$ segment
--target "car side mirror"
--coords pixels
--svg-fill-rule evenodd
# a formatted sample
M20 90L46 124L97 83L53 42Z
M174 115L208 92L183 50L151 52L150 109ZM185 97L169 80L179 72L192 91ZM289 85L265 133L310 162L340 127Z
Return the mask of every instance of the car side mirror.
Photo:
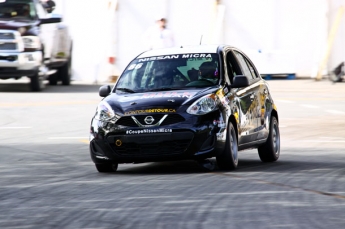
M240 88L249 86L249 82L247 77L243 75L238 75L233 78L233 84L231 84L231 87L234 88Z
M100 87L99 90L99 96L101 97L105 97L109 95L111 91L111 87L108 85L104 85Z

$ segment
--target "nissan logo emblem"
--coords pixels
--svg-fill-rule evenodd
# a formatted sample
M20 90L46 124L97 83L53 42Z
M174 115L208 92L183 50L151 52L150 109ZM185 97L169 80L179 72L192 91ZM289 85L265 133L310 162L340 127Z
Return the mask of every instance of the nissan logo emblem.
M145 123L149 125L153 123L154 122L154 118L151 116L147 116L146 118L145 116L145 120L144 118Z

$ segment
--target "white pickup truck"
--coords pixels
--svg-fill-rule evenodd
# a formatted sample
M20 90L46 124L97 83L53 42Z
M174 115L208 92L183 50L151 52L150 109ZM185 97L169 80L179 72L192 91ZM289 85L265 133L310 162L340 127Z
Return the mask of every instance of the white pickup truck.
M32 91L41 91L44 87L44 80L49 80L49 85L57 85L60 81L64 85L69 85L71 78L72 48L72 40L68 31L68 27L62 24L62 17L52 13L55 7L55 3L51 0L46 1L34 0L0 0L0 79L18 79L22 77L30 77L30 87Z

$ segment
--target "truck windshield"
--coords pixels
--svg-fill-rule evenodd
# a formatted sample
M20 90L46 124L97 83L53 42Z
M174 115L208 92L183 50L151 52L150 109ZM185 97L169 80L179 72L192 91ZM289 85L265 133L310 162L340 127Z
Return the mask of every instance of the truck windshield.
M178 54L162 56L155 56L136 59L131 62L119 79L116 88L121 88L120 92L125 91L122 89L129 89L133 92L155 91L159 91L179 89L184 89L194 87L210 87L218 84L219 78L219 58L217 53L193 53L191 54Z
M0 0L0 19L21 19L30 20L35 19L36 12L35 11L34 4L32 0Z

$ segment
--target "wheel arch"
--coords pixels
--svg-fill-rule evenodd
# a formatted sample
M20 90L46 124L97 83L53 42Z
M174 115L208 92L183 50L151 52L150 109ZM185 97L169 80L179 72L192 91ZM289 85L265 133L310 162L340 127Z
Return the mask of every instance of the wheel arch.
M271 117L274 116L277 120L279 124L279 120L278 113L274 108L271 112Z
M231 122L232 123L236 133L237 138L237 142L238 144L238 139L239 135L238 130L238 125L236 119L234 115L231 115L229 118L229 122Z

